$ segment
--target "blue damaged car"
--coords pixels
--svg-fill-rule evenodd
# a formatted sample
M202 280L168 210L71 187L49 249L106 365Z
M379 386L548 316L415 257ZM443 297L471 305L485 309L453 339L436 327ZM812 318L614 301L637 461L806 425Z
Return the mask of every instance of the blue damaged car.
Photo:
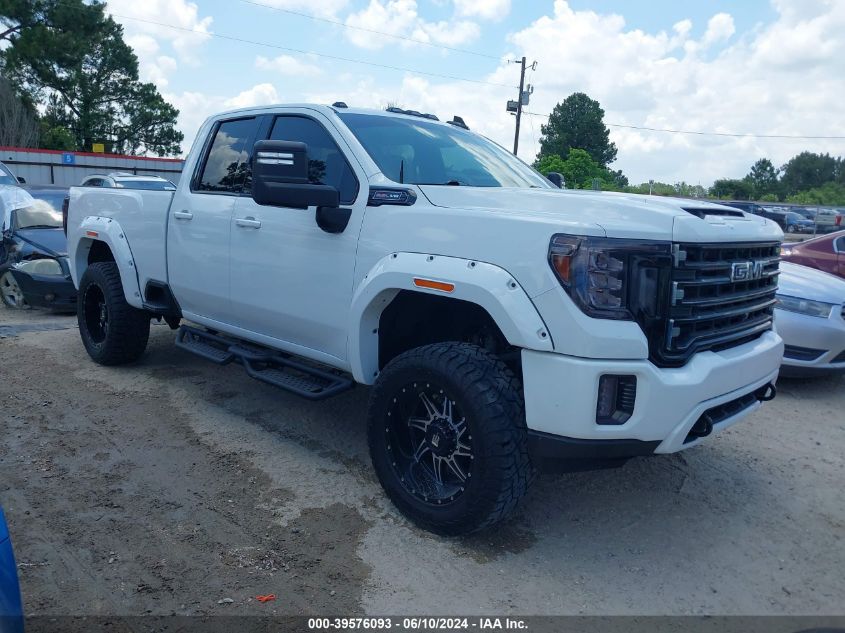
M17 568L14 557L8 529L2 509L0 507L0 633L23 633L24 629L23 624L22 605L17 573Z

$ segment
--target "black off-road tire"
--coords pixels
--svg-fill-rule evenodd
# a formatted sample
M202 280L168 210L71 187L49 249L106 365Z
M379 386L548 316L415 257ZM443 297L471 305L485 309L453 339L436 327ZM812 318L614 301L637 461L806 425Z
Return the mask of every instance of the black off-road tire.
M100 365L117 365L129 363L138 359L144 352L148 342L150 327L150 314L143 310L136 309L126 302L119 271L116 262L98 262L90 265L83 274L80 284L77 301L77 317L82 341L90 357ZM98 326L93 309L95 304L100 305L100 315L105 308L105 323Z
M380 482L390 499L403 514L424 529L446 536L466 535L492 526L508 516L528 490L533 474L528 449L523 397L520 381L500 359L482 348L467 343L448 342L428 345L405 352L389 362L377 379L371 393L368 416L368 439L372 462ZM413 389L416 385L442 388L453 403L462 415L472 444L470 474L457 498L425 503L397 469L395 459L401 459L390 444L392 435L388 432L398 415L388 415L397 407L396 398L408 398L404 391Z

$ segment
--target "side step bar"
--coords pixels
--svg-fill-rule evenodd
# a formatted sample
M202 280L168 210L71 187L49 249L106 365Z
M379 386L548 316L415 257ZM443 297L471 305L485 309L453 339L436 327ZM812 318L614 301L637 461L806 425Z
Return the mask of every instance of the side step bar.
M330 369L322 369L306 361L278 351L229 338L190 326L182 325L178 331L176 341L177 346L219 365L225 365L234 362L242 364L248 375L263 382L291 392L310 400L321 400L338 394L354 387L354 381L349 377Z

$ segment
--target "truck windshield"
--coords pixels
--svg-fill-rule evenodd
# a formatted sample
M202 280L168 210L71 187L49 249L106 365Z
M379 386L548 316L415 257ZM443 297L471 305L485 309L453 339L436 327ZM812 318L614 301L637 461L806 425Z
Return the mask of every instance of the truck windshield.
M517 187L554 188L548 181L498 145L481 136L458 127L410 117L390 116L348 113L338 113L340 117L375 162L385 176L396 182L423 185L461 185L479 187Z

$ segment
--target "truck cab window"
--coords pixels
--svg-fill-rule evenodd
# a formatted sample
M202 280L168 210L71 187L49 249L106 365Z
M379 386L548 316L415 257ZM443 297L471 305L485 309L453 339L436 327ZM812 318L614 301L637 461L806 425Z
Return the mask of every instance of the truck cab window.
M257 127L257 118L223 121L217 129L211 146L196 185L196 190L211 192L237 192L242 185L248 168L248 158Z
M301 116L277 116L269 139L303 142L308 145L309 178L312 183L335 186L340 191L340 204L352 204L357 196L359 186L356 178L344 155L332 138L322 125L313 119Z

